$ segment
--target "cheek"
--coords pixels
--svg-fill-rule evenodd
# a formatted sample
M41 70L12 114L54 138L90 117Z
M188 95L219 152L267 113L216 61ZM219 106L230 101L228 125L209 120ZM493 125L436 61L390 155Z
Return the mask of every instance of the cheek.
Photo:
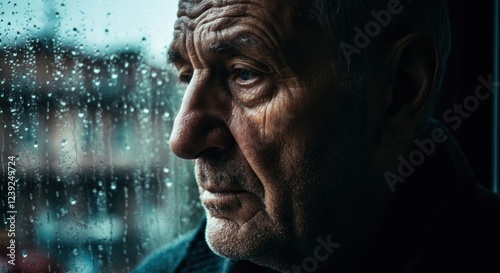
M274 101L257 109L251 109L239 108L234 111L230 127L234 137L244 157L264 188L265 194L264 202L268 214L277 221L292 223L291 216L295 210L294 205L299 198L293 195L302 195L298 189L304 187L299 184L305 181L301 175L304 164L303 160L306 153L304 137L306 132L300 129L298 115L298 109L292 104Z
M238 107L233 110L231 123L230 126L232 134L245 157L259 177L263 178L282 177L283 169L288 165L292 158L298 158L301 154L299 147L302 142L297 138L301 138L307 132L296 133L294 128L297 128L297 119L300 109L293 104L292 99L284 94L292 92L281 92L271 101L253 108Z

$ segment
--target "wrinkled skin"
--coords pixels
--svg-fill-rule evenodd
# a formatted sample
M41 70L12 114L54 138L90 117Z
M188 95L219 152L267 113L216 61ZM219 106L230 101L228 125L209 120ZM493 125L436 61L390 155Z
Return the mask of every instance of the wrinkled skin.
M305 19L301 13L304 9L300 1L229 0L225 1L181 1L174 41L170 49L170 58L186 88L182 106L176 119L170 142L172 151L180 157L195 160L195 169L201 200L207 215L206 239L213 251L220 255L236 259L245 259L280 270L286 270L311 254L312 249L317 245L316 238L331 235L333 241L342 245L335 257L340 257L351 250L350 246L370 232L364 226L377 209L377 202L367 198L371 190L365 171L368 151L364 142L364 102L359 92L342 88L341 73L332 69L330 52L325 34L315 25Z

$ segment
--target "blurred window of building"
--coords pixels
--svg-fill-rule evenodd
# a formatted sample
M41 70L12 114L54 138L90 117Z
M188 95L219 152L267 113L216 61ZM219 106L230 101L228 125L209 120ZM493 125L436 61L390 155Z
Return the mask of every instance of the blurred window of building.
M200 218L202 211L197 202L197 191L190 164L175 158L168 147L168 138L182 94L171 67L166 64L166 51L171 39L178 1L94 0L0 0L0 132L2 211L2 244L8 241L7 201L8 156L15 156L16 200L16 263L15 270L30 272L129 272L148 254L194 227ZM0 250L3 271L5 267L6 246Z

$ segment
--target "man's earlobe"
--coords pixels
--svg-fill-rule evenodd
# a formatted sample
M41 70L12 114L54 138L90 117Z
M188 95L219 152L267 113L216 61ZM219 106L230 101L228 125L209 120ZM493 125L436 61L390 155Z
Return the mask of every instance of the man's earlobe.
M380 139L382 143L389 146L393 146L401 144L413 138L415 131L430 114L432 102L436 87L436 79L439 67L438 54L434 43L430 36L424 33L413 33L402 38L395 42L389 54L390 58L389 66L390 72L389 84L384 92L389 100L385 109L384 115L380 130Z

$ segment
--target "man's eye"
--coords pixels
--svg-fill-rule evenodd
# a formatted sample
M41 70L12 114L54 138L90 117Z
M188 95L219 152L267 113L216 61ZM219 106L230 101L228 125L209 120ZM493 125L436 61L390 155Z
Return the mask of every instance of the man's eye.
M192 78L192 75L188 74L183 74L179 76L179 81L184 84L189 84Z
M252 70L240 68L237 68L233 70L233 74L232 78L233 82L237 84L242 87L249 88L253 87L254 86L259 83L262 78L260 73L256 72Z
M248 70L242 69L237 69L236 71L238 78L244 81L248 81L253 80L256 76L254 72Z

